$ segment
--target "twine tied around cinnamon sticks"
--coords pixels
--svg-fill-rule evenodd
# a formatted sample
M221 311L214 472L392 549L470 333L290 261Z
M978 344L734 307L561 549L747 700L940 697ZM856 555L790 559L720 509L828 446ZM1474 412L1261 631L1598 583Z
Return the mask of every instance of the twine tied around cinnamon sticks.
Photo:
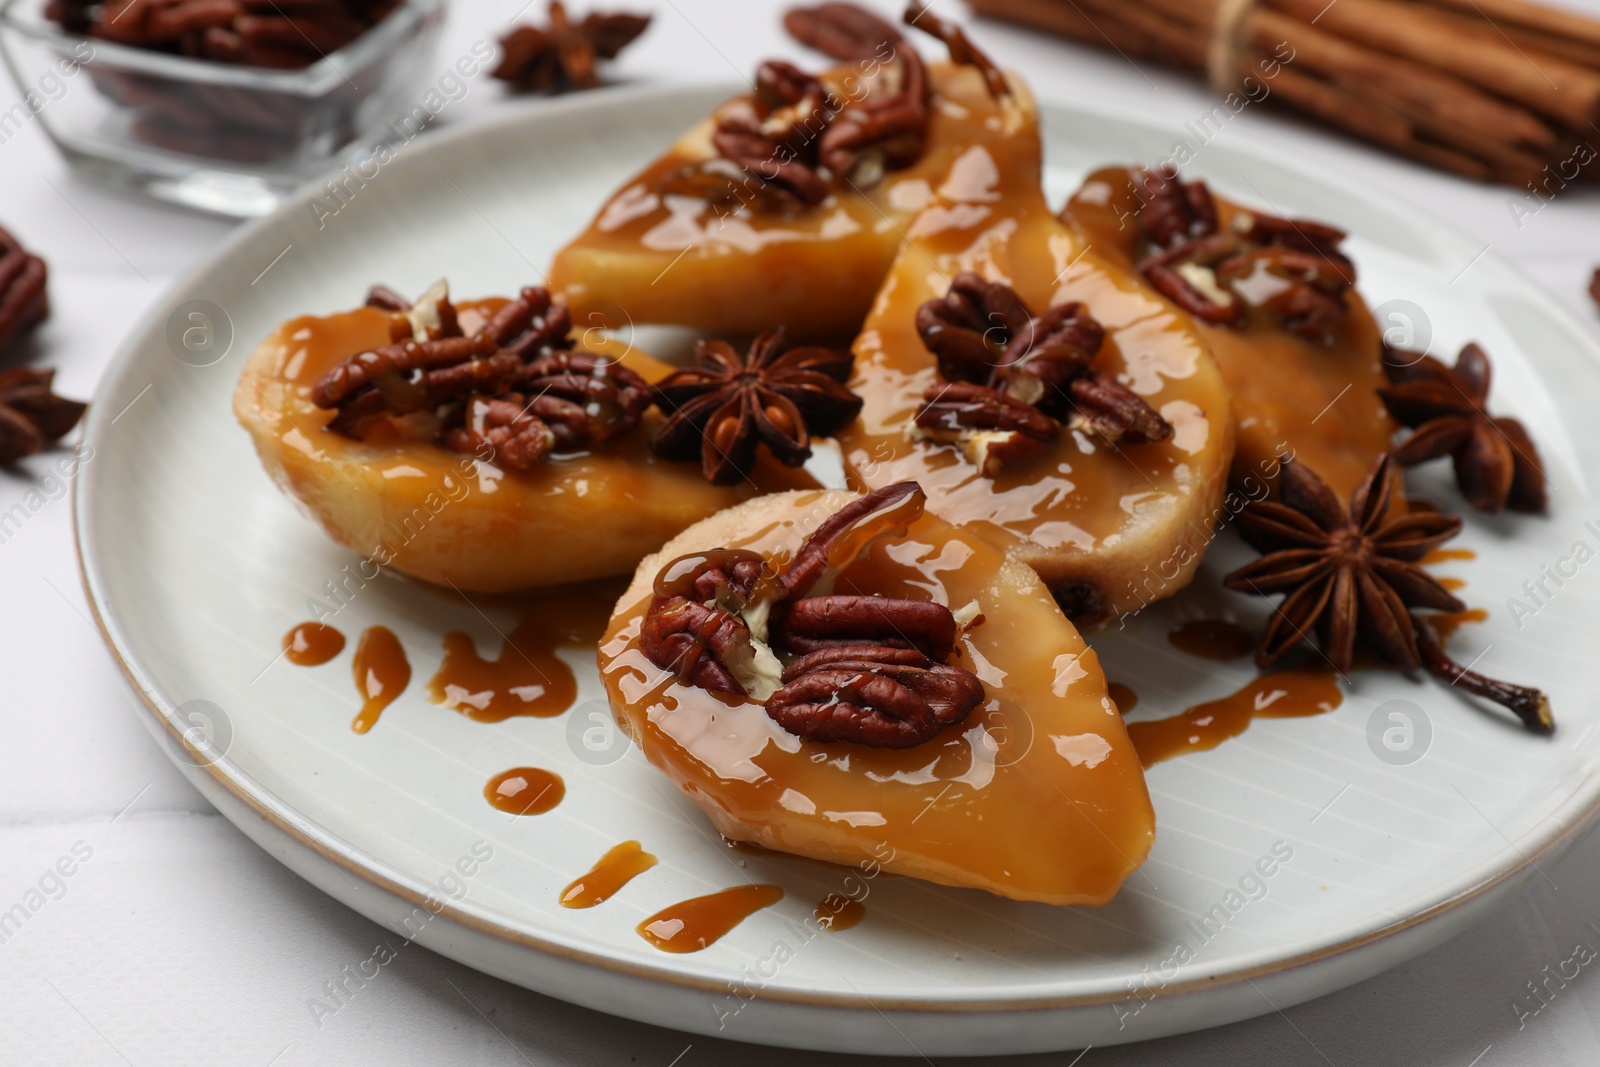
M1134 58L1153 59L1202 73L1220 94L1262 84L1262 63L1270 64L1266 95L1338 128L1421 162L1472 178L1534 188L1545 196L1595 168L1600 141L1600 21L1521 0L1153 0L967 0L980 13L1033 25Z

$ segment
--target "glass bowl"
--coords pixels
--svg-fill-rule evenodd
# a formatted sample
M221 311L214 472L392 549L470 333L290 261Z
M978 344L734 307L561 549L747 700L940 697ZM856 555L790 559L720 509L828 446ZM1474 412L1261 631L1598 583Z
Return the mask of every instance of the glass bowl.
M287 194L330 169L355 141L374 151L397 134L408 141L432 114L421 102L441 23L443 0L408 0L367 32L308 67L290 71L240 66L146 50L64 32L42 15L43 0L0 0L0 50L22 97L8 109L0 109L0 147L30 122L39 121L74 169L94 177L142 190L157 198L224 215L246 217L270 213Z

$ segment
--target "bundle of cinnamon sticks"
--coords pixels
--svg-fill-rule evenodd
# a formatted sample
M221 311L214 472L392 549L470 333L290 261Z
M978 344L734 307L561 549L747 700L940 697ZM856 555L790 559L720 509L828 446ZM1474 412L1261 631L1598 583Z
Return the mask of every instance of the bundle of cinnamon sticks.
M1272 98L1403 155L1472 178L1528 187L1548 195L1584 173L1600 174L1600 21L1520 0L1161 0L967 0L974 11L1039 27L1135 58L1151 59L1206 73L1221 92L1245 93L1248 100Z

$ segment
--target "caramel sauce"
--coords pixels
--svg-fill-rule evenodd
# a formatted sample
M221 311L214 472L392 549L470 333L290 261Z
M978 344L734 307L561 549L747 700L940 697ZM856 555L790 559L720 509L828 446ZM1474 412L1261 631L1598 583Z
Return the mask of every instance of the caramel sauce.
M864 398L861 418L838 436L852 485L873 489L911 478L924 486L930 511L958 525L983 523L1028 563L1045 560L1053 585L1081 578L1098 588L1097 615L1135 609L1183 586L1203 550L1206 524L1167 521L1198 497L1208 507L1221 495L1232 433L1225 385L1193 323L1150 292L1137 277L1093 253L1079 235L1052 215L1040 185L1037 128L1007 131L997 124L979 133L926 208L906 230L908 240L854 346L856 365L851 387ZM950 278L964 270L1007 281L1037 314L1061 302L1083 301L1108 332L1094 367L1124 383L1165 417L1176 432L1163 443L1112 446L1097 435L1065 429L1043 455L987 478L958 446L917 439L906 433L926 391L940 381L934 359L915 329L917 308L946 294ZM1100 588L1099 554L1118 551L1147 557L1149 588ZM1129 561L1125 572L1137 575L1139 563Z
M1130 687L1121 683L1111 682L1108 686L1108 695L1123 716L1136 707L1139 701L1137 693Z
M920 157L909 167L887 172L879 183L836 184L816 207L783 209L733 167L718 159L710 141L714 119L703 120L614 194L582 234L554 257L549 282L573 310L575 321L675 323L723 333L756 333L783 322L795 336L842 337L854 335L895 255L910 219L935 198L971 142L992 133L999 112L975 69L932 62L928 72L935 97ZM876 76L865 64L851 64L823 75L823 80L848 79L840 97L854 100ZM1015 108L1033 121L1033 101L1019 84ZM724 178L697 182L682 180L693 171L719 171Z
M639 924L636 931L658 950L674 953L686 953L700 951L714 943L755 912L778 902L785 895L778 886L756 884L737 887L679 902L659 911Z
M401 643L392 631L382 626L372 626L362 631L352 663L352 671L356 687L363 703L351 726L356 733L365 733L376 723L382 711L400 695L409 683L412 671Z
M429 698L479 722L500 722L514 716L551 717L568 709L576 697L577 687L574 671L556 655L556 648L591 648L604 631L610 607L619 591L617 582L599 582L561 588L523 598L521 622L505 636L498 656L492 660L481 657L471 636L456 630L444 637L444 659L426 688Z
M1440 645L1446 645L1463 626L1483 623L1489 618L1487 610L1480 608L1472 608L1459 612L1444 612L1428 614L1427 620L1433 627Z
M483 790L485 798L497 810L514 815L538 815L550 811L560 803L566 793L563 779L553 772L533 767L516 767L498 774L489 779Z
M1437 579L1444 588L1453 592L1464 588L1467 584L1465 580L1457 577L1449 577L1448 576Z
M318 622L305 622L297 625L285 634L282 640L282 647L286 658L292 663L302 666L317 666L329 662L343 650L346 641L342 633L334 627Z
M1352 288L1347 298L1349 313L1326 344L1295 337L1283 329L1268 310L1253 307L1244 329L1194 323L1227 379L1238 435L1233 480L1247 491L1275 479L1281 458L1289 454L1319 473L1342 498L1347 498L1380 453L1386 451L1396 428L1376 392L1388 383L1381 370L1381 332L1359 295ZM1094 172L1071 198L1064 213L1098 253L1132 270L1149 250L1140 226L1129 224L1139 207L1129 168L1111 166ZM1216 198L1219 226L1225 231L1245 209L1220 197Z
M1259 676L1241 690L1226 697L1198 705L1170 718L1128 724L1129 733L1145 767L1175 756L1213 749L1228 739L1243 733L1255 718L1309 717L1333 710L1343 703L1335 672L1327 669L1291 669Z
M1168 633L1168 642L1176 648L1190 655L1210 660L1223 661L1239 658L1251 654L1255 647L1256 637L1251 631L1230 621L1217 619L1198 619L1183 623Z
M580 909L593 907L609 899L634 878L657 865L658 861L654 855L643 850L638 841L626 841L608 850L589 871L572 882L564 889L560 898L561 907Z
M654 590L644 577L631 586L599 647L599 668L613 706L645 756L706 813L724 837L853 868L869 864L946 884L979 886L1010 897L1057 902L1104 902L1151 847L1154 821L1136 752L1108 699L1098 660L1030 573L1006 568L1003 552L983 535L924 514L902 538L883 541L838 576L835 591L920 599L960 606L977 599L987 620L964 637L956 662L974 671L986 687L986 702L966 721L907 751L811 742L782 730L757 702L725 704L654 666L637 646L641 618ZM779 510L718 534L721 543L772 557L793 552L805 534L847 499L839 493L799 496Z
M866 907L861 901L839 894L829 894L818 906L814 913L814 917L823 928L835 932L846 930L859 924L866 914Z
M1443 547L1432 550L1425 555L1421 562L1426 565L1455 561L1470 561L1477 558L1477 553L1472 548L1458 547ZM1415 509L1414 501L1411 506Z

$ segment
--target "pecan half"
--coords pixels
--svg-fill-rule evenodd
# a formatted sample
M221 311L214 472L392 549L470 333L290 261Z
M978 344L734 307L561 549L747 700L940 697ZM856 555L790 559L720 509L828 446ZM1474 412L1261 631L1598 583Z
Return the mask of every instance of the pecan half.
M1147 234L1153 243L1164 248L1214 234L1218 231L1218 219L1214 201L1205 183L1200 181L1182 182L1175 168L1168 166L1155 170L1141 169L1138 174L1142 202L1141 217Z
M1036 317L1011 287L967 271L955 277L945 297L920 305L914 323L948 384L928 389L914 420L919 435L957 445L986 476L995 477L1004 467L1039 455L1057 436L1058 420L1068 420L1073 427L1097 432L1112 442L1140 444L1169 438L1173 428L1137 394L1091 366L1106 337L1103 327L1077 301L1056 305Z
M1005 468L1018 466L1045 453L1058 436L1059 423L1029 404L988 387L962 382L931 386L914 418L916 437L956 445L986 476L995 477Z
M797 599L811 594L824 595L830 593L837 574L860 558L880 539L891 536L903 536L924 511L927 496L916 481L905 481L882 488L850 502L818 526L802 543L778 580L786 597Z
M949 657L955 649L959 628L949 607L931 602L858 595L833 595L805 597L786 604L780 620L774 627L776 641L783 650L802 654L830 648L867 644L896 649L912 648L941 661Z
M785 730L817 742L849 741L881 748L911 748L934 737L946 726L961 722L985 698L982 684L974 675L960 668L934 662L914 651L882 648L867 644L825 650L794 661L784 673L785 685L766 701L767 714Z
M1240 253L1243 244L1236 235L1215 233L1183 242L1142 262L1139 268L1153 287L1195 318L1214 325L1235 326L1244 322L1245 305L1234 293L1221 287L1215 273L1215 265Z
M805 206L815 206L827 197L828 183L818 171L818 141L839 107L815 77L784 61L766 61L758 68L754 98L737 100L719 110L711 142L719 154L743 167L767 186L790 195Z
M681 683L736 697L747 697L747 689L734 675L740 665L748 666L756 655L748 627L739 616L722 608L706 605L682 596L668 598L654 597L645 614L640 635L640 648L653 664L673 673Z

